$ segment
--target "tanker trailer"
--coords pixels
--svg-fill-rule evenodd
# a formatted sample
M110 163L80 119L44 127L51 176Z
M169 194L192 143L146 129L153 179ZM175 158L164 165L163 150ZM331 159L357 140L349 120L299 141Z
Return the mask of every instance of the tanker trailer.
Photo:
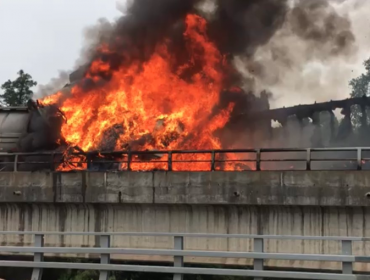
M61 127L65 119L64 115L56 105L48 105L44 106L37 101L29 100L27 106L15 107L0 107L0 171L6 171L13 170L15 157L14 153L26 153L47 152L56 151L59 147L65 143L61 133ZM52 164L50 155L46 156L37 155L33 156L18 156L18 161L26 163L20 164L18 170L31 171L37 170L45 168L46 164L32 164L29 162L50 162L47 165L49 169Z
M27 107L0 107L0 152L2 153L11 151L15 151L17 148L18 142L22 135L26 134L27 130L28 123L30 115Z

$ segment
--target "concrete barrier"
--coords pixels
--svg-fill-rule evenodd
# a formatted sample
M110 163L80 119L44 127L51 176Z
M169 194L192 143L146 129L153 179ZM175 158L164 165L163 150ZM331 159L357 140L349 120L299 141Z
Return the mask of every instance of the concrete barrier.
M0 178L0 202L75 203L114 203L188 204L201 205L223 204L230 205L280 205L331 206L370 206L370 175L370 171L263 171L261 172L121 172L117 173L95 172L53 173L2 172Z

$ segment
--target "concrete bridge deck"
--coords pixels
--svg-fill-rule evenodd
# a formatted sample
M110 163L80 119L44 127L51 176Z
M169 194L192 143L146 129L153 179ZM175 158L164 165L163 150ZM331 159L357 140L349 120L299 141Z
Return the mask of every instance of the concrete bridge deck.
M0 177L0 231L55 231L68 232L72 231L107 232L170 232L287 235L326 236L353 236L366 237L370 236L370 201L367 195L370 191L370 171L262 171L258 172L83 172L66 173L46 172L1 172ZM334 241L268 240L265 244L265 252L329 254L339 254L341 250L340 244ZM252 240L234 239L217 239L185 238L185 249L227 251L253 251ZM149 248L173 248L173 242L167 237L112 237L112 247ZM45 240L46 246L95 246L98 241L92 236L48 236ZM272 267L294 267L319 269L339 269L337 263L271 260L265 264ZM0 236L1 245L31 245L33 241L28 235ZM243 259L209 258L201 262L247 265L250 261ZM353 255L370 255L370 245L365 242L355 242L353 246ZM128 256L114 255L119 259L154 261L167 260L162 256ZM367 264L355 264L354 270L365 271L370 269ZM200 258L185 258L185 262L198 262Z

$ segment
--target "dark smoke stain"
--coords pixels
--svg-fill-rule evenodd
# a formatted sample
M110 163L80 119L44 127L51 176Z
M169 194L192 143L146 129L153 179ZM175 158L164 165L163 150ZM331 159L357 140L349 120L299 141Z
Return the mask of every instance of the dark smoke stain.
M26 210L27 206L24 204L23 204L18 207L19 212L19 220L18 231L23 232L25 229L25 222ZM19 246L23 246L24 244L24 235L22 234L19 235L19 240L18 244Z
M95 219L94 220L94 231L97 232L101 232L102 230L101 219L102 221L102 214L103 208L101 205L97 204L95 204L93 208L94 210ZM94 247L100 247L100 241L99 236L95 236L95 243Z
M67 218L68 212L68 206L65 205L61 205L58 210L59 218L59 230L60 232L64 232L65 230ZM66 236L62 235L60 237L60 246L63 247L65 246L65 237Z

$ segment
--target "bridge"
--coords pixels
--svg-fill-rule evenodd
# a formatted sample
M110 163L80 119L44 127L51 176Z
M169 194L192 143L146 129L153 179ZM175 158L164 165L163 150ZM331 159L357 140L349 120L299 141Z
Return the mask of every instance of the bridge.
M47 237L47 245L53 247L83 247L87 253L63 252L64 257L89 256L88 248L99 246L99 238L94 234L72 236L67 233L73 232L108 233L131 232L139 234L123 238L112 237L111 247L152 250L173 249L173 240L165 236L144 236L139 233L173 233L230 235L230 238L207 238L196 236L185 240L184 248L191 251L250 252L253 247L253 240L236 238L237 235L298 236L303 238L290 241L283 239L267 239L263 244L267 253L326 255L337 255L341 250L341 245L325 237L345 238L350 237L365 240L370 234L369 218L370 188L369 147L358 148L324 149L274 149L207 151L173 151L129 152L114 153L114 158L125 163L126 170L103 170L94 168L93 154L86 156L87 170L61 172L54 169L54 161L47 163L49 168L38 172L20 171L22 164L31 164L23 159L30 155L20 154L5 155L15 159L11 164L13 170L0 172L0 230L7 232L61 232ZM265 262L265 269L341 270L341 264L333 261L323 262L313 262L307 259L280 259L272 258ZM184 257L185 263L223 264L244 266L252 264L243 254L236 257L213 257L196 255ZM182 163L175 155L208 154L202 160L201 170L196 171L176 171ZM117 261L137 261L154 262L171 261L168 255L112 254L111 258ZM23 234L0 235L0 241L3 246L33 246L32 235ZM224 159L218 155L226 153L238 154L236 161L246 161L251 168L228 171ZM160 160L164 170L135 172L134 166ZM363 241L357 241L351 253L355 256L368 256L370 251L369 245ZM353 272L366 272L370 270L369 263L353 262ZM183 162L190 163L193 170L198 160L184 158ZM317 236L323 240L302 239L310 236ZM141 156L157 154L155 159ZM49 159L54 158L55 154L46 154ZM100 153L106 160L108 155Z

